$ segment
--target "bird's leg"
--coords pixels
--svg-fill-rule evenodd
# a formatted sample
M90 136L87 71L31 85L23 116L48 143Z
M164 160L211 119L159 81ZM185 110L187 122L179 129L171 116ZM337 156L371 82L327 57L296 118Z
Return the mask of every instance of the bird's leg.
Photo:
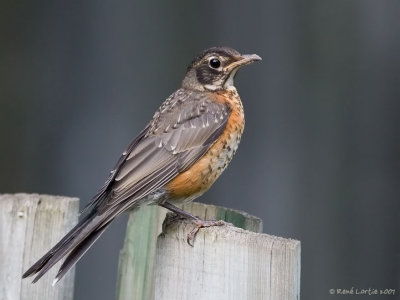
M193 215L179 208L168 202L164 202L158 205L160 205L161 206L185 218L185 219L194 220L199 220L200 218Z
M215 220L204 220L185 211L175 206L168 202L163 203L159 205L173 212L182 217L191 221L195 226L188 234L187 237L187 243L191 246L193 247L193 242L196 235L201 228L216 226L220 226L225 224L225 222L220 220L219 221Z

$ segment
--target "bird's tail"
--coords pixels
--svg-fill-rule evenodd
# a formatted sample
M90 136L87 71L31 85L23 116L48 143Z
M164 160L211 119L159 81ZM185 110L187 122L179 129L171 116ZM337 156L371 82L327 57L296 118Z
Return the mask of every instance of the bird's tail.
M68 271L85 253L95 241L99 238L111 221L104 222L104 217L97 215L94 211L86 216L50 250L24 273L22 277L25 278L36 274L33 283L37 282L47 271L59 261L66 256L65 260L61 266L54 280L53 285L61 279Z

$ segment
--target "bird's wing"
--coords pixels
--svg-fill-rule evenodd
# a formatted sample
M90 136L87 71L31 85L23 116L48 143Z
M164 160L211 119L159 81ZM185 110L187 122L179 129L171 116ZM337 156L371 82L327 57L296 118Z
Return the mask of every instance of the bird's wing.
M96 206L106 198L108 194L110 185L114 180L116 176L116 171L121 168L127 157L127 154L131 152L145 136L149 128L150 123L145 129L141 131L137 137L132 141L117 162L106 181L98 192L92 199L83 209L80 214L86 213L90 208Z
M121 158L102 190L103 195L101 201L97 200L96 206L100 214L106 211L113 211L115 215L133 205L138 200L158 190L177 175L187 169L201 157L212 145L220 135L224 129L230 114L230 109L228 105L215 102L208 98L205 93L201 93L179 90L166 100L154 116L153 120L131 145Z

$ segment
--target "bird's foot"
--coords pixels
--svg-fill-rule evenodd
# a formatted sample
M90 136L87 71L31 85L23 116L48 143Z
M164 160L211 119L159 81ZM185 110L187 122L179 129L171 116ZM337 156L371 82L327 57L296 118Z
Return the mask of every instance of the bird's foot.
M193 247L194 245L193 243L196 236L199 230L202 228L217 226L221 226L227 223L221 220L203 220L197 217L194 219L189 219L189 221L193 223L195 226L187 235L187 243L191 246Z
M219 219L219 221L215 220L204 220L185 211L175 206L168 202L164 202L159 205L166 208L175 213L174 215L167 214L167 218L164 220L163 227L163 231L164 233L167 223L183 220L187 220L196 226L188 233L187 238L187 243L193 247L193 242L198 231L202 228L216 226L221 226L227 223Z

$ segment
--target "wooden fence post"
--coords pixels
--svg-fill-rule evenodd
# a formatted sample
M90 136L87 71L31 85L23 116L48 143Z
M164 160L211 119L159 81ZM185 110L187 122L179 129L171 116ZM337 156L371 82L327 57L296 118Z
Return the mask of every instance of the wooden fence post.
M135 299L142 300L152 299L175 300L194 299L249 299L292 300L299 299L300 285L300 241L285 239L260 233L262 229L262 223L260 219L239 211L193 202L182 207L197 216L207 219L221 219L234 224L236 227L230 225L203 229L198 234L192 248L186 242L186 235L193 227L185 221L166 223L165 230L161 236L161 223L166 211L157 207L148 207L131 214L124 247L121 251L117 300Z
M117 300L146 300L154 298L154 292L153 288L154 284L154 260L157 237L161 232L161 226L166 214L166 210L158 206L145 206L136 211L130 213L126 231L125 240L123 248L120 252L119 265L117 284Z
M73 299L73 291L74 271L69 272L54 288L52 283L57 271L57 266L53 268L36 284L31 284L31 278L21 279L22 274L69 230L76 224L78 219L79 199L66 197L32 194L2 194L0 198L0 300L69 300Z
M300 245L298 241L247 231L230 225L208 228L199 232L194 243L194 247L188 247L186 240L187 233L194 227L186 221L181 221L168 224L164 234L159 237L157 246L155 264L155 299L172 300L196 299L219 300L223 299L230 300L290 300L299 299L300 261Z

